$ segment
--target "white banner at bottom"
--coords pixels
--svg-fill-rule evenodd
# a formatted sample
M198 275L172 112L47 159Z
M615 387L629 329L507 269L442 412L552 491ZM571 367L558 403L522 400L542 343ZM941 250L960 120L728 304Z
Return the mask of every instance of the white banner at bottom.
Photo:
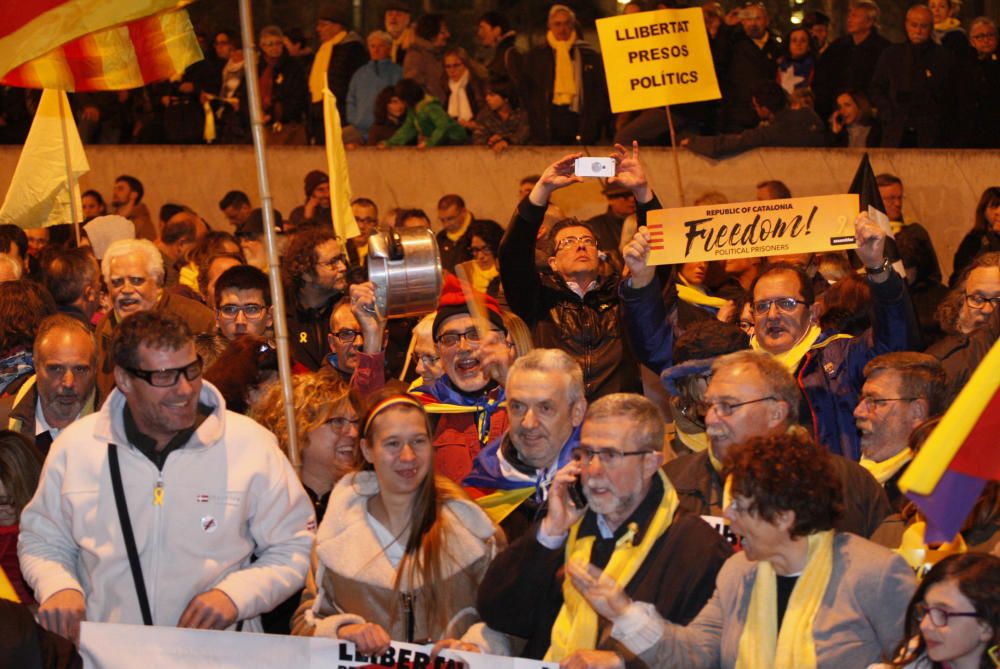
M382 656L372 657L359 654L352 643L335 639L184 629L178 628L84 622L81 628L80 650L86 669L178 669L257 669L261 667L293 667L297 669L345 669L361 667L372 669L558 669L558 664L524 659L446 650L432 662L430 658L431 647L393 641L390 649Z

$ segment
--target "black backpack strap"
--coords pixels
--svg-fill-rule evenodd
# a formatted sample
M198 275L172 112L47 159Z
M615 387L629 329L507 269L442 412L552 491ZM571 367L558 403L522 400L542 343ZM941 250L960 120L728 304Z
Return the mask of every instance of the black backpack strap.
M140 562L125 498L116 445L108 443L108 450L109 465L116 505L135 587L138 598L144 625L151 626L153 622L147 592L145 586Z

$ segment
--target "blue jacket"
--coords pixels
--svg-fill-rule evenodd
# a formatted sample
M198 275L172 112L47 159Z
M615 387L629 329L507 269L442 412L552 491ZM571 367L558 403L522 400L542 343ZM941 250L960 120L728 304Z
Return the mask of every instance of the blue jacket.
M357 69L351 78L348 89L346 102L347 116L346 120L367 138L368 130L374 122L374 109L377 96L383 89L395 85L402 77L402 68L388 59L378 61L370 61Z
M860 442L853 416L864 380L864 367L873 358L884 353L919 349L919 329L903 280L893 271L888 280L882 284L869 283L872 299L873 325L860 336L847 339L838 339L821 346L836 332L824 331L814 347L803 359L794 375L802 395L799 412L799 422L811 431L817 442L826 445L832 452L857 461L860 457ZM659 373L672 365L673 331L666 319L667 315L658 278L647 286L637 291L623 282L621 292L626 331L630 333L635 353L642 363Z

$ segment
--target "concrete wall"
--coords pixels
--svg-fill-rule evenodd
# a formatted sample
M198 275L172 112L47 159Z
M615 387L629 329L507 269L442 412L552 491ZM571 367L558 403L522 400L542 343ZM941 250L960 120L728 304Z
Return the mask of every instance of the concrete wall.
M347 153L354 196L372 197L381 207L421 207L434 218L437 199L445 193L460 193L477 217L493 218L505 226L516 203L518 183L523 176L540 173L546 165L570 150L557 147L525 147L498 156L478 146L421 150L404 148L388 150L360 149ZM249 147L156 146L88 146L87 153L92 171L81 180L82 188L96 188L108 199L115 176L125 173L138 177L145 185L147 202L154 215L164 202L188 204L218 228L226 224L216 204L228 189L245 190L256 204L259 200L253 154ZM1000 184L1000 151L874 150L870 153L875 172L892 172L904 180L906 213L929 228L946 278L950 272L954 251L973 222L975 205L984 188ZM732 202L753 199L757 181L777 178L787 183L795 197L845 192L863 153L848 149L765 149L716 162L682 150L679 156L687 203L709 189L723 192ZM326 169L323 150L313 147L276 147L268 149L269 173L275 205L285 215L304 201L303 177L310 169ZM648 148L641 152L653 185L665 206L678 206L673 160L668 148ZM603 211L605 204L595 181L559 191L553 199L567 214L586 217ZM0 184L9 185L19 154L19 147L0 147Z

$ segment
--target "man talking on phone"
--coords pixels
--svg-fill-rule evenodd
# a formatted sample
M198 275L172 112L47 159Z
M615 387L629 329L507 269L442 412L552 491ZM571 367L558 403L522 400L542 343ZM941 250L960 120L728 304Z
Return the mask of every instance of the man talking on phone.
M589 402L609 393L642 390L638 366L623 336L618 289L621 278L603 259L598 247L599 235L590 224L571 218L556 221L548 231L548 263L552 274L524 270L534 264L535 245L552 192L585 181L574 165L583 154L566 155L547 167L528 196L522 199L501 243L499 251L500 277L509 306L532 330L534 344L541 348L557 348L565 351L579 363L584 372L585 396ZM628 189L634 195L639 226L644 225L647 211L662 207L649 186L638 155L638 144L634 143L631 152L617 144L612 157L618 173L608 176L608 183ZM583 163L589 164L600 159L589 159Z
M647 399L637 394L617 393L596 400L586 412L574 458L557 473L550 488L546 516L493 561L480 586L477 607L488 628L528 640L520 656L562 663L562 667L597 668L646 666L610 636L611 628L563 578L564 566L570 560L592 564L613 578L635 599L653 604L662 616L681 625L694 618L712 593L716 574L732 550L703 520L691 515L675 515L679 504L674 488L661 470L664 424L658 409ZM573 488L582 489L582 499L573 502Z
M536 520L545 513L546 499L556 472L568 463L579 444L580 429L587 405L584 395L582 369L567 353L557 349L535 349L514 361L507 374L505 385L507 410L510 426L506 433L481 450L472 464L472 471L462 482L464 489L504 531L510 542L525 534Z

